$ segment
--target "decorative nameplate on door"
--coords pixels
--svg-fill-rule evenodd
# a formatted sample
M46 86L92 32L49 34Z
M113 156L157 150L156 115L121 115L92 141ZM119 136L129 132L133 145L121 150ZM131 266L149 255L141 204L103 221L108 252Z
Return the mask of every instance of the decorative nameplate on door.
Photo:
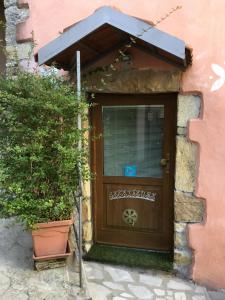
M152 192L140 190L134 189L136 190L117 190L109 193L109 200L125 199L129 198L140 199L150 201L154 201L156 200L156 196L157 194Z

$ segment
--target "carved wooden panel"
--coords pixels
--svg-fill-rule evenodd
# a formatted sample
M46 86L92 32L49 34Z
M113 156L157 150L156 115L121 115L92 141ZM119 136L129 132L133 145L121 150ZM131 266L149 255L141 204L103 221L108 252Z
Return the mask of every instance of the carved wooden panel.
M128 230L155 230L159 229L160 225L160 218L161 196L160 186L152 187L136 185L126 185L104 184L104 198L106 202L106 214L107 226L118 227L122 228L124 227ZM137 215L137 220L132 227L124 222L123 218L123 214L125 209L132 209L136 211Z

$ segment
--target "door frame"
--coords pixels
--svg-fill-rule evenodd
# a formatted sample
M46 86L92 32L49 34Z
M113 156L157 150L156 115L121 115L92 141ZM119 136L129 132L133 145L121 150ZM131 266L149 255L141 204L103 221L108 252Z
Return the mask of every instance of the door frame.
M109 97L113 95L113 97L118 96L122 96L125 98L129 98L130 105L132 105L132 101L136 103L133 104L137 105L136 100L137 97L141 97L143 103L144 99L152 98L157 105L157 99L161 99L161 104L163 97L163 102L167 103L170 102L172 107L173 113L169 117L172 123L171 127L172 129L169 134L170 138L173 142L170 152L173 154L170 158L170 162L172 166L170 170L171 174L170 175L170 186L171 184L170 192L170 196L172 200L171 203L172 207L171 208L171 216L170 220L171 226L171 239L173 242L171 246L171 252L174 248L174 205L175 171L176 144L176 138L177 116L177 97L178 93L159 93L155 94L153 93L143 94L137 93L137 94L107 93L100 93L95 95L97 100L98 97L102 98L106 97L105 101L107 105L107 96ZM96 235L97 229L96 218L97 220L97 211L95 198L97 200L96 183L92 182L91 184L92 204L92 213L93 235L93 242L97 243ZM96 162L97 155L95 155L96 151L96 138L95 133L93 127L91 131L90 137L91 149L90 153L91 153L90 161L91 169L95 174L97 161ZM92 128L93 123L93 110L90 110L90 123ZM168 100L165 98L168 97Z

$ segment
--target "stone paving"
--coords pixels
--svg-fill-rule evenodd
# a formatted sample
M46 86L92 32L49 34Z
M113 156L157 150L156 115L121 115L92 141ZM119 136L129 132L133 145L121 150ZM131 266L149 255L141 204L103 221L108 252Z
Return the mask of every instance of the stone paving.
M87 285L89 293L93 300L112 300L146 299L159 300L208 300L210 299L205 288L194 284L193 282L180 279L166 272L132 269L125 267L119 267L91 262L85 262L84 266L87 278Z
M65 300L80 299L87 299L86 295L82 295L78 285L79 279L75 262L72 261L68 266L60 268L42 271L38 272L33 270L32 247L31 235L20 226L18 225L13 225L13 220L0 220L0 300L55 300L60 299Z
M84 300L88 299L97 300L127 300L131 299L174 300L225 300L225 293L222 291L211 291L207 292L206 288L193 284L192 282L179 279L168 273L148 270L130 269L126 267L119 267L91 262L84 262L84 286L87 288L81 292L78 285L79 281L78 267L72 257L67 266L61 268L42 271L34 271L33 267L31 235L17 224L15 225L12 220L6 220L0 219L0 300L73 300Z
M209 297L211 300L225 300L225 292L224 290L222 291L223 290L219 291L215 291L215 290L213 291L208 291Z

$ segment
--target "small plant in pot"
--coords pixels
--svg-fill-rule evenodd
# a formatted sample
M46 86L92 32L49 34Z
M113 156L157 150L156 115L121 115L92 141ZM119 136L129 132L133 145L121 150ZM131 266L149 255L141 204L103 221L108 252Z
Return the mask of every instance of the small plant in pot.
M0 197L0 207L1 215L5 217L14 216L32 231L35 257L54 256L66 252L69 228L72 223L71 217L74 210L75 196L79 181L79 172L78 165L82 168L81 172L84 179L89 179L89 172L87 168L88 152L84 146L80 151L77 146L81 139L84 143L86 129L78 130L77 125L77 118L80 113L83 122L86 118L87 104L83 101L77 101L74 87L62 79L54 75L43 77L35 74L18 71L16 76L0 77L0 117L1 121L0 134L0 186L1 190ZM39 246L44 243L44 248L40 250ZM59 248L57 249L58 242L60 242Z

